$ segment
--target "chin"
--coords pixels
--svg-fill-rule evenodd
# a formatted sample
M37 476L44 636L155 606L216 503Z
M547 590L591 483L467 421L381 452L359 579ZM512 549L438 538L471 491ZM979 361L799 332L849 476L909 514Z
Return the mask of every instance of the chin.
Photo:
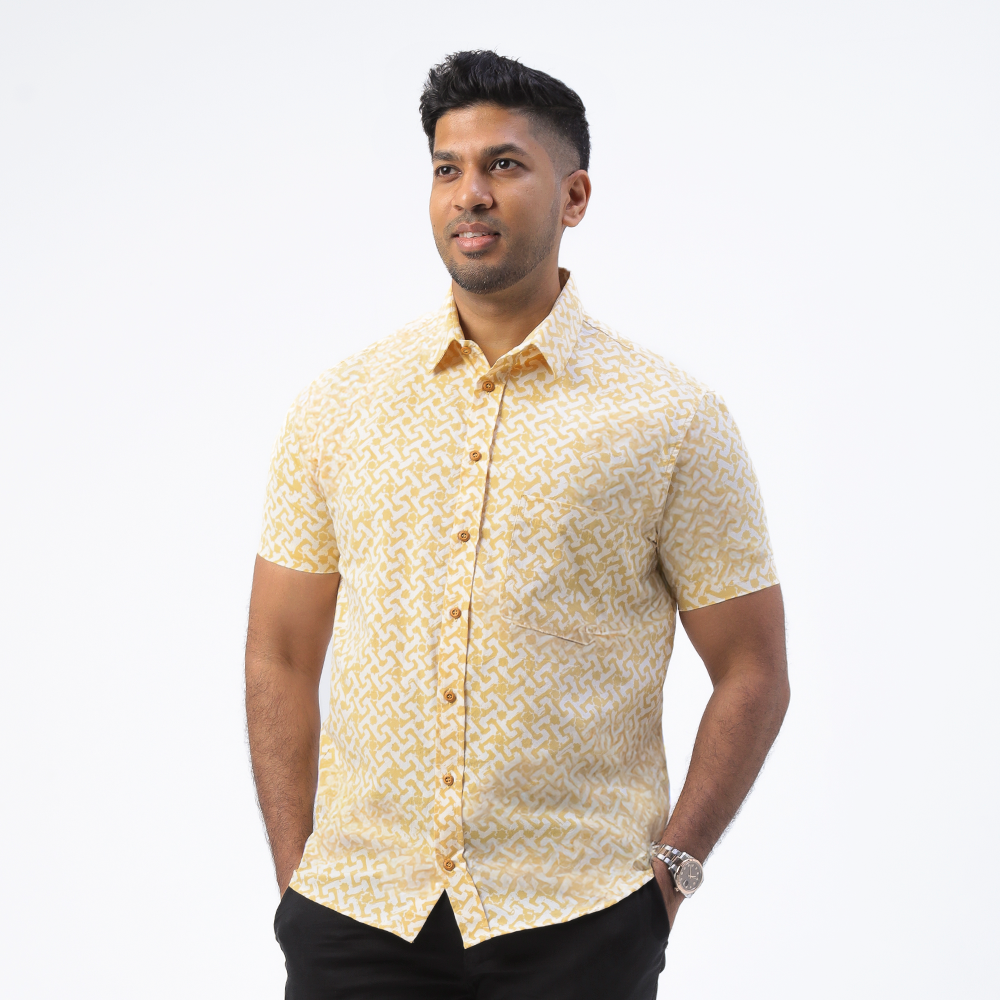
M483 250L466 252L464 251L459 251L460 256L455 261L456 266L461 266L462 263L468 261L478 261L486 258L496 249L492 247Z
M504 268L479 267L451 268L451 275L456 284L466 291L478 294L486 294L502 291L514 284L518 280L517 276L511 276Z

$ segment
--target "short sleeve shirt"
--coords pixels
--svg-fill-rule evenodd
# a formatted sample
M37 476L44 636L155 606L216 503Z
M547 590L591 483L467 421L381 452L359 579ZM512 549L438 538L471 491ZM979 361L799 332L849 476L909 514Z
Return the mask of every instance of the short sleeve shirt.
M549 316L516 348L490 366L476 344L464 338L454 301L329 370L295 401L275 450L266 500L261 557L297 571L340 574L328 716L322 734L314 829L291 884L297 892L356 919L413 940L442 891L448 892L466 947L504 933L560 922L612 905L652 878L647 847L668 820L670 795L661 728L663 686L673 645L676 611L706 607L777 583L758 482L735 424L721 398L658 356L622 338L584 313L571 278L562 271L564 287Z

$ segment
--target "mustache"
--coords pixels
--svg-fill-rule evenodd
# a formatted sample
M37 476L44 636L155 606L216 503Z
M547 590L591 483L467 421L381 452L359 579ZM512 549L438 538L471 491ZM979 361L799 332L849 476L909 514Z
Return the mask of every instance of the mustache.
M491 231L505 236L505 228L497 221L486 215L477 215L466 213L449 223L445 231L445 235L449 237L453 236L459 227L464 224L465 225L477 224L487 226Z

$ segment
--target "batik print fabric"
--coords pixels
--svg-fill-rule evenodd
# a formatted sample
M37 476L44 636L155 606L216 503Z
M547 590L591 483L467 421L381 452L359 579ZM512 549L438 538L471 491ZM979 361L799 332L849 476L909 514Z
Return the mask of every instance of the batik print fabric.
M678 610L699 608L776 584L758 483L734 423L720 398L662 359L620 337L584 313L572 282L563 271L564 288L549 316L519 347L490 366L476 344L463 339L454 302L331 369L302 394L291 410L273 458L260 553L265 560L308 573L340 573L329 714L322 735L315 827L291 887L317 902L412 941L443 890L448 893L467 946L500 934L560 922L609 906L651 879L647 848L669 815L669 788L661 731L662 692Z

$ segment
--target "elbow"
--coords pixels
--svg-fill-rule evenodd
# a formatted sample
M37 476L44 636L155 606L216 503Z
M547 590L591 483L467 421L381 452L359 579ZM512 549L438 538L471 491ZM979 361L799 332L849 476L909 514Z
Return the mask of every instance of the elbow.
M790 686L787 669L784 669L776 680L772 690L772 701L776 725L780 727L786 715L790 702Z
M785 718L790 702L790 687L787 669L784 662L759 661L752 675L753 679L749 688L749 696L754 704L754 710L763 725L776 733Z

